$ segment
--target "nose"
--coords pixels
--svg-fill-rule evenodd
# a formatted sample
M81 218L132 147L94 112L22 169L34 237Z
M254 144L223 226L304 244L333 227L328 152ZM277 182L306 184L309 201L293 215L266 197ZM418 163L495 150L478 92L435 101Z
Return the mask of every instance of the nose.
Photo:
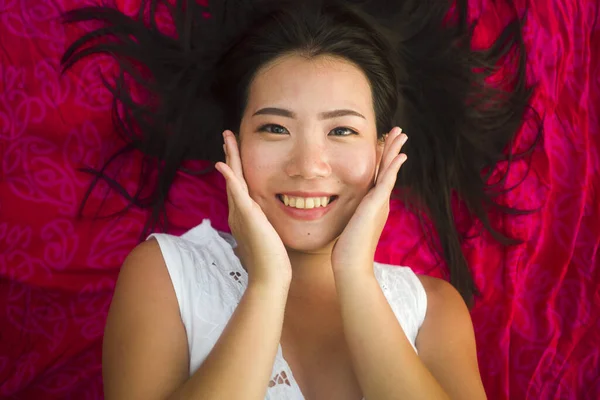
M317 139L304 137L295 142L289 156L286 166L286 173L291 177L301 177L305 179L312 179L329 176L331 172L331 168L329 162L325 143Z

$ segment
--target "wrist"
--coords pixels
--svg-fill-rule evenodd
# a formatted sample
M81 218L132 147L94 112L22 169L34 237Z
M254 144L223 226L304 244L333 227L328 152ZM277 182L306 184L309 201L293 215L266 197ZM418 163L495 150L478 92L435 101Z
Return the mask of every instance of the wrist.
M353 254L348 254L343 257L337 256L332 256L332 270L335 275L339 275L340 277L353 276L371 272L373 274L374 262L374 255L366 255L369 253L357 255Z
M341 268L334 271L334 280L338 289L346 287L359 287L370 281L376 280L373 268L368 269L363 267L350 267L346 268Z
M284 277L280 277L272 276L264 278L262 277L253 277L249 276L248 289L249 290L261 293L268 296L275 295L285 295L286 297L290 287L291 279Z

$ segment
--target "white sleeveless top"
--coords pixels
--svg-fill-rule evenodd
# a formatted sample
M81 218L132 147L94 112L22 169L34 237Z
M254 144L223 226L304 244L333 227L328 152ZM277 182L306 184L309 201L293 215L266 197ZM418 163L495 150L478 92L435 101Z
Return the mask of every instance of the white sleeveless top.
M232 235L214 230L209 219L204 219L202 223L180 236L165 234L152 234L148 238L154 237L160 246L174 289L178 302L181 316L187 335L190 359L190 376L196 371L209 354L240 301L248 282L248 277L233 249L237 245ZM427 307L426 293L420 281L410 268L388 265L374 262L375 275L387 300L411 344L416 352L415 341L419 329L423 322ZM289 366L283 357L281 345L279 345L271 375L271 379L265 400L305 400Z

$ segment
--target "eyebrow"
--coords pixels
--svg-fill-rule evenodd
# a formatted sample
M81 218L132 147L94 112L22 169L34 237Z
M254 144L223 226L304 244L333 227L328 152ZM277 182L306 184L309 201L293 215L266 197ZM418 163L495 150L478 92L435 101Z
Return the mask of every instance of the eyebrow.
M363 115L355 111L347 109L340 109L331 111L323 112L319 114L319 120L330 119L345 116L356 116L361 118L366 119ZM272 107L266 107L268 108L263 108L254 113L252 117L259 115L273 115L296 119L297 117L295 113L291 111L284 109Z

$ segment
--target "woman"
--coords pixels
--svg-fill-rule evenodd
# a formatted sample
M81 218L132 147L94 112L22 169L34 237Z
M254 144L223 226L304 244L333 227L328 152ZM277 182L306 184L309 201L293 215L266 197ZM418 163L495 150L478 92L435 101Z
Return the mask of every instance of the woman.
M181 237L156 233L132 251L121 269L105 331L103 365L106 398L190 398L233 399L283 398L370 399L481 399L486 397L478 370L473 330L467 306L476 290L462 255L449 204L454 190L493 233L484 209L490 198L481 170L504 158L502 152L520 124L529 94L524 85L522 57L510 91L488 87L484 81L511 43L521 43L518 20L510 25L490 51L475 52L469 48L471 30L466 22L466 5L460 2L446 24L450 4L407 2L392 6L381 2L353 5L332 1L261 1L233 4L215 1L210 10L191 1L171 8L176 33L162 34L155 22L156 3L143 8L137 21L103 6L67 13L68 22L97 19L107 24L74 44L64 56L66 68L84 56L98 52L116 54L123 70L135 76L149 94L144 105L133 101L121 76L114 93L127 115L116 114L121 129L158 170L158 183L150 197L144 200L138 190L131 203L153 208L156 223L177 170L185 159L210 159L226 180L232 236L214 230L207 220ZM397 180L406 200L429 214L437 231L454 287L442 280L414 274L409 268L374 263L375 249L389 212L389 199ZM93 38L105 35L113 39L82 48ZM224 132L222 156L218 132ZM142 175L142 187L151 181Z

